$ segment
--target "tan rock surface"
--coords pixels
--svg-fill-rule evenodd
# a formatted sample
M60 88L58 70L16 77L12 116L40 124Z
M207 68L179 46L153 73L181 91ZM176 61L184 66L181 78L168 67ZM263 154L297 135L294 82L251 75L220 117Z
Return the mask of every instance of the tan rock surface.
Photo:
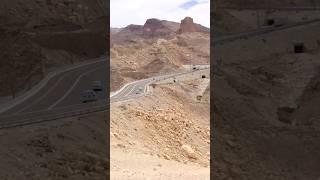
M210 154L209 129L209 102L200 103L195 101L195 97L192 97L197 88L193 88L192 84L199 84L201 80L181 82L181 84L157 85L153 91L153 95L139 98L125 102L112 104L111 109L111 133L114 134L111 138L111 154L117 154L111 158L112 171L120 177L129 177L135 179L139 177L147 178L147 176L143 176L151 173L157 177L161 175L173 179L195 179L209 179L209 158ZM134 167L133 162L137 162L139 158L146 158L142 160L146 165L143 167ZM152 162L160 162L165 169L156 167ZM134 154L129 159L124 159L121 154ZM125 167L126 172L121 172L122 167ZM188 168L195 169L191 172L188 172ZM158 169L153 172L152 167ZM170 171L175 168L177 171ZM123 144L120 148L118 144ZM182 171L187 172L183 175Z

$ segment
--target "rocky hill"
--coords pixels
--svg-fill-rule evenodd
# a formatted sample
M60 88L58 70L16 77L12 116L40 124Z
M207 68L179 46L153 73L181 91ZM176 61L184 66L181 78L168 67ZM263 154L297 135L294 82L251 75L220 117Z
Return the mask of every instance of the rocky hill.
M107 40L105 34L107 28L105 23L106 17L103 0L95 0L91 1L79 0L34 0L27 3L22 0L4 0L0 8L0 55L1 73L0 82L1 86L0 91L0 96L16 96L16 94L27 90L44 77L50 69L62 66L66 64L74 63L81 60L100 56L105 54L105 41Z
M216 154L214 163L215 171L214 176L218 179L259 179L263 180L272 179L319 179L320 173L315 167L319 167L319 152L318 154L320 133L319 119L320 115L318 109L320 103L319 96L319 43L316 38L319 34L320 22L311 24L237 40L215 46L214 61L221 58L220 71L213 83L214 106L216 114L216 142L214 146ZM302 43L303 51L297 51L297 41Z
M111 51L111 90L115 90L125 83L129 81L150 77L149 76L161 73L170 72L177 70L186 64L205 64L209 63L209 46L210 38L209 29L197 24L193 23L192 18L187 18L180 23L163 20L159 20L154 18L152 19L148 19L144 25L130 25L113 33L111 37L112 46Z
M145 39L158 39L156 38L170 39L174 38L178 34L189 32L209 33L209 29L205 27L198 24L194 23L192 18L187 17L179 23L165 20L160 20L155 18L147 19L144 25L135 25L131 24L126 27L121 29L111 37L111 44L123 44L140 38Z

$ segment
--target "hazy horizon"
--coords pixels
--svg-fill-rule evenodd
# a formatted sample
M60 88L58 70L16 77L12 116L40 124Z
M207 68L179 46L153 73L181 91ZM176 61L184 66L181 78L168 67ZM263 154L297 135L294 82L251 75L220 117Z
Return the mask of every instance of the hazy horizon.
M175 22L180 23L181 20L188 16L193 18L194 23L200 24L205 27L210 28L210 0L165 0L161 1L139 0L135 1L125 0L111 0L110 5L110 26L113 28L122 28L127 26L131 24L139 25L143 25L147 19L153 18Z
M147 20L148 19L155 19L164 20L177 23L181 23L182 18L180 21L176 21L164 19L162 19L151 17L153 18L147 18L144 23L140 24L133 24L133 23L125 25L126 26L121 27L117 27L109 26L112 28L120 28L118 29L123 28L124 28L130 25L139 25L143 26L144 24ZM197 24L199 24L205 27L210 29L210 27L208 27L202 24L195 22L194 18L193 21L193 22ZM187 16L185 17L189 17L191 16ZM193 18L192 16L191 18Z

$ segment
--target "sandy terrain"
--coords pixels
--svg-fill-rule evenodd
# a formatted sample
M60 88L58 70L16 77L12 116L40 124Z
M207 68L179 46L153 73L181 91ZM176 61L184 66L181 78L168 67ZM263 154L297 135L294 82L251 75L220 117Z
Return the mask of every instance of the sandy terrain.
M204 93L202 100L197 100L196 96L200 90L203 94L203 89L198 89L205 82L208 87L208 81L202 80L194 80L190 81L180 82L176 84L156 85L152 95L147 96L125 102L119 102L111 105L111 177L117 179L209 179L209 159L210 155L209 126L209 98L208 89ZM137 162L143 163L140 167Z
M124 152L120 150L120 152L115 151L111 154L117 158L112 160L113 165L111 165L111 180L123 180L127 179L134 180L174 180L178 179L195 180L210 180L209 173L209 168L200 167L196 165L190 164L184 164L173 161L166 160L156 157L144 154L135 153L129 152Z
M215 47L215 60L221 59L221 75L216 77L213 84L215 110L217 114L216 125L216 142L214 146L216 160L212 162L214 167L214 175L217 179L258 180L277 179L317 180L320 176L318 169L319 165L319 138L320 132L318 120L319 116L318 109L314 108L319 106L319 91L318 87L319 69L319 45L314 37L318 36L319 23L290 29L227 43ZM304 43L305 53L294 53L294 45L297 41Z
M106 150L106 117L104 112L96 114L92 114L85 117L63 119L56 121L35 125L31 125L20 128L4 129L0 131L0 156L1 160L0 167L0 179L5 180L40 180L47 179L58 180L62 179L75 180L85 180L90 179L101 180L106 178L107 167Z

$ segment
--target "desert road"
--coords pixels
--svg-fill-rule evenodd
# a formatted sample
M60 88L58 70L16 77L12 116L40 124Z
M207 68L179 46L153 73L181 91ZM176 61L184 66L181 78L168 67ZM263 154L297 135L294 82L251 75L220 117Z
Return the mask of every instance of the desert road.
M247 38L261 35L277 31L288 30L286 29L298 28L302 26L309 25L313 24L320 23L320 19L313 19L311 20L307 20L307 21L285 24L281 26L276 26L266 27L254 30L244 32L240 33L235 33L231 34L221 35L213 40L213 44L216 45L222 44L224 43L231 42L235 40L242 39L247 39Z
M106 58L101 58L100 60L91 62L84 65L73 68L55 75L44 83L45 85L32 95L14 106L0 113L0 129L26 125L70 117L75 117L91 113L104 111L110 108L107 99L106 84L107 77L106 79L107 71ZM136 98L147 94L150 84L173 77L186 75L202 69L204 68L200 68L197 70L183 70L180 72L157 76L146 79L135 81L127 84L122 88L110 96L110 103L114 102ZM81 92L92 88L92 81L102 81L103 91L98 92L98 97L97 101L88 103L82 103L80 97ZM210 69L207 64L204 69Z
M118 91L111 94L110 99L111 103L113 102L125 100L134 98L139 97L148 93L149 89L149 85L153 83L156 83L162 80L167 80L165 79L192 74L195 72L199 72L202 70L209 70L211 66L207 65L202 65L204 66L199 66L199 68L195 70L186 70L169 74L156 76L146 79L136 81L129 83L124 86L119 90ZM200 78L202 76L196 76Z
M40 122L64 118L65 117L77 116L103 110L104 108L105 110L107 94L105 90L107 80L106 76L107 72L107 62L105 57L94 59L69 67L65 70L59 71L49 78L42 80L39 84L40 88L35 90L31 95L27 92L30 96L26 97L21 96L15 99L23 99L19 102L12 102L10 101L0 107L0 129L5 128L25 125ZM103 90L97 93L97 101L94 103L82 103L81 98L80 100L81 94L84 90L92 89L92 81L101 81L102 83Z
M92 82L97 80L101 81L104 88L106 84L106 78L107 69L106 62L105 58L100 59L102 60L87 65L81 66L65 72L59 74L50 79L43 88L42 88L35 94L19 104L4 112L0 114L0 120L3 115L21 114L38 111L51 110L74 105L81 104L80 95L83 90L91 89ZM103 91L98 93L98 99L105 99L106 97L105 87Z

